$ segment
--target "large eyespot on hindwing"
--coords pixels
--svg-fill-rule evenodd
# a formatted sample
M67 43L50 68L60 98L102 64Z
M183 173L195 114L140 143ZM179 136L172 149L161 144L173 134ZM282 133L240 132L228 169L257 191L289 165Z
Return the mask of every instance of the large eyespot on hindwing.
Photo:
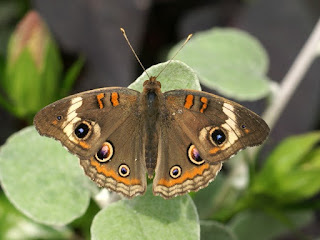
M114 153L114 149L111 143L112 142L104 142L102 145L102 146L95 155L95 159L100 162L103 163L111 160L112 157Z
M90 123L86 121L80 121L76 126L74 130L74 134L78 140L83 140L87 139L90 135L92 131L92 127Z
M227 139L226 135L223 130L217 127L213 128L212 128L209 133L210 135L210 140L214 145L219 146L220 146L225 143Z
M171 177L175 179L181 176L182 172L182 170L180 166L178 165L176 165L172 167L171 168L169 173Z
M122 177L128 177L130 174L130 167L129 169L128 165L124 164L121 164L118 169L118 174Z
M194 145L190 144L190 145L187 151L187 156L189 160L192 163L196 165L200 165L204 163L205 162L201 157L198 150L196 149Z

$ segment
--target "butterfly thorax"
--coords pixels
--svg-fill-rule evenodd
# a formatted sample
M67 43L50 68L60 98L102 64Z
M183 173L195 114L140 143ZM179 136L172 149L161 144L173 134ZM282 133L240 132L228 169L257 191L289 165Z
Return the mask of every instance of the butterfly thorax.
M156 79L156 77L150 77L150 79L145 81L143 85L144 86L142 96L142 100L141 105L143 113L143 119L145 120L143 124L143 133L145 141L144 142L145 144L144 149L146 165L148 173L148 177L152 179L157 162L158 150L158 143L160 126L159 125L159 119L161 106L164 102L163 95L161 91L161 84Z

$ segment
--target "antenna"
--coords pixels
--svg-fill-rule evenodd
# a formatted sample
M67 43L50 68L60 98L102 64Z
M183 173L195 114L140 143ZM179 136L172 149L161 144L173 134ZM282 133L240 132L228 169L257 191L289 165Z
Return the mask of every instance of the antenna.
M128 39L128 38L124 29L122 28L120 28L120 29L123 34L123 35L127 42L129 46L135 57L144 71L148 77L149 79L150 77L143 65L140 60L133 48L129 40Z
M164 67L158 74L156 77L157 79L159 76L167 67L177 55L186 44L191 38L192 37L192 33L191 35L190 33L185 41L176 52L173 56L167 63Z
M135 57L144 71L148 77L149 79L150 77L140 60L133 48L128 38L124 29L122 28L120 28L121 31L129 46ZM176 52L173 56L167 63L164 67L158 74L156 77L157 79L162 72L163 72L176 56L186 44L191 38L192 36L192 34L189 34L187 38L184 42Z

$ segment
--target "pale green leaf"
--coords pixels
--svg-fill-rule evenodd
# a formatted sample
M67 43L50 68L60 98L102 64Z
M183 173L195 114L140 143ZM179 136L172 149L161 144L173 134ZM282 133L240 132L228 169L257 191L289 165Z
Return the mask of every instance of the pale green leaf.
M12 135L0 149L0 178L2 187L8 198L14 205L18 209L33 220L43 223L57 225L62 225L68 223L82 215L86 211L90 198L89 192L86 187L87 183L87 179L79 165L79 160L64 149L59 142L39 135L33 127L28 127Z
M146 70L149 76L157 76L162 69L163 71L157 79L162 84L161 89L163 93L170 90L181 89L188 89L201 90L198 78L194 71L188 66L184 63L179 61L173 60L165 69L165 67L168 62L161 63L156 65L154 65ZM141 76L136 79L136 81L129 85L129 88L139 91L142 91L144 81L149 79L145 72Z
M200 222L201 232L201 240L237 240L236 236L235 235L229 227L222 224L218 222L214 221L202 221Z
M200 227L198 217L195 206L188 195L174 198L170 200L165 200L157 196L153 196L151 186L149 185L146 195L137 197L132 200L121 200L100 211L94 218L91 228L92 239L96 240L100 239L105 240L111 239L116 240L128 239L133 240L168 240L182 240L195 240L200 238Z
M179 53L176 58L188 64L192 69L196 71L202 84L218 91L225 96L232 97L239 100L256 100L265 97L269 92L269 80L266 74L268 67L268 57L264 49L257 39L243 31L230 28L215 28L207 31L195 33L193 37ZM168 60L174 55L182 43L178 43L169 53Z
M43 225L36 223L30 219L26 217L11 205L2 193L0 196L0 239L20 240L49 239L70 239L72 235L71 230L66 227L52 228L48 226Z

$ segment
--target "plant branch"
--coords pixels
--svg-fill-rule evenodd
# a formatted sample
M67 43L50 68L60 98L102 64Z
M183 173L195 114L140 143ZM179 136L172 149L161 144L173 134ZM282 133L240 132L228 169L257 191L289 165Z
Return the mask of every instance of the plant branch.
M303 79L307 71L311 65L315 58L319 56L320 36L320 19L319 19L315 26L312 32L307 41L301 50L287 73L283 79L280 85L278 90L275 94L270 105L266 110L262 116L262 117L267 123L272 130L281 114L295 91L298 86ZM249 152L252 162L255 157L259 150L260 150L261 146L249 149L248 154Z
M276 94L271 104L267 109L263 115L264 120L266 121L271 129L273 128L290 99L298 86L303 79L307 71L318 54L318 50L320 42L320 19L319 19L313 31L305 44L296 58L291 67L283 79L279 90Z

